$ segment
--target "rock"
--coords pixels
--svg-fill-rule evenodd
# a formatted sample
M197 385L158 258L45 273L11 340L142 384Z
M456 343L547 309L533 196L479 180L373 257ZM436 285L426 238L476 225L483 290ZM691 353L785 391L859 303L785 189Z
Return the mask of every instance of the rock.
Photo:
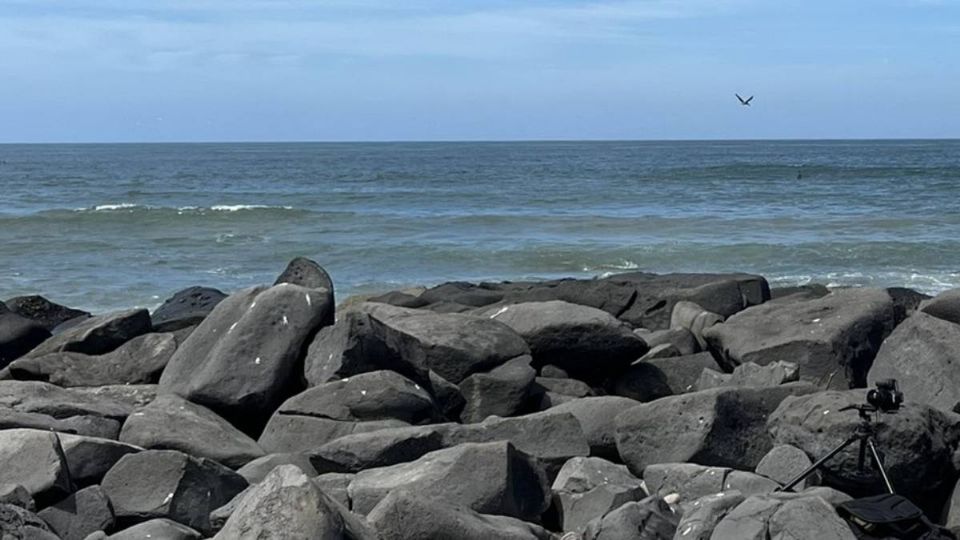
M356 529L360 522L327 496L303 471L292 465L281 465L268 474L264 480L250 489L237 504L230 517L214 538L219 539L252 538L270 538L299 539L303 538L373 540Z
M353 421L342 421L325 418L299 415L275 414L268 422L257 442L266 453L312 453L326 443L348 435L392 428L409 426L404 422L396 419L357 422Z
M927 315L956 324L960 324L960 289L953 289L942 292L932 299L928 299L919 304L919 310Z
M518 414L526 404L531 392L531 388L537 373L530 365L531 358L523 355L485 373L476 373L467 377L459 385L460 391L466 401L465 406L460 415L461 422L478 422L491 415L504 417Z
M53 433L30 429L11 429L0 431L0 472L0 484L19 484L25 488L40 506L56 501L71 493L73 487L69 471L57 437Z
M207 407L247 432L257 432L269 415L291 392L299 383L299 364L302 352L334 307L320 291L287 284L282 284L266 289L258 286L235 293L219 303L175 353L160 379L160 388Z
M119 436L120 441L150 449L178 450L192 456L209 458L231 468L236 469L259 457L264 456L264 452L255 441L209 410L177 396L168 394L159 396L147 406L130 415L125 422Z
M812 538L827 540L854 540L856 537L845 522L839 517L831 506L818 497L802 497L784 501L771 496L757 495L748 498L727 514L717 525L711 538L717 539L734 538L746 540L789 540L801 538Z
M801 378L828 388L863 387L866 383L866 377L881 342L892 331L895 320L893 303L886 291L875 289L847 289L835 291L823 298L786 304L771 304L752 307L705 331L703 335L728 369L747 362L765 365L782 359L799 364Z
M60 439L71 477L75 486L86 486L98 484L110 468L125 455L142 451L140 447L107 439L77 435L61 434Z
M23 486L19 484L4 483L0 485L0 504L17 506L31 512L35 511L35 502L29 491Z
M542 392L549 392L578 398L594 396L595 392L587 383L571 378L552 378L540 376L535 378L534 386L531 390L532 396Z
M875 439L878 450L882 452L885 467L896 492L911 498L926 492L934 491L952 477L943 473L951 469L951 456L957 441L955 422L944 413L924 405L912 404L895 414L881 416L875 424ZM845 407L864 402L864 390L842 392L830 391L785 399L769 418L768 427L775 443L794 445L813 459L820 458L851 436L860 422L856 411L840 411ZM820 470L824 484L849 493L879 493L882 489L879 477L872 467L866 466L862 472L858 470L858 447L854 444L827 461Z
M381 540L434 539L485 540L553 540L553 536L539 526L506 516L488 515L478 513L468 507L422 497L416 493L401 489L390 492L370 513L367 519L378 532Z
M0 302L0 368L4 368L11 362L27 353L51 337L50 332L39 323L26 318L8 310L4 304Z
M696 385L704 369L719 369L711 353L705 352L687 356L654 359L635 363L621 375L615 379L612 390L614 394L641 401L651 401L663 397L697 391Z
M701 350L706 349L707 345L703 335L706 330L711 327L724 321L724 316L706 310L696 303L687 301L680 301L675 304L671 316L670 329L686 329L692 334L697 342L698 346Z
M34 381L0 381L0 409L23 413L37 413L59 418L88 415L120 420L124 419L132 410L124 404L104 396L92 396L86 392L61 388L51 384Z
M268 474L274 469L281 465L292 465L296 466L307 475L312 476L316 476L317 472L312 465L308 456L301 454L291 453L279 454L275 453L262 456L247 463L236 472L242 476L251 484L259 483Z
M658 497L652 496L640 501L627 503L604 516L592 520L587 526L583 536L583 540L668 540L673 538L680 518L671 509L668 504Z
M704 496L685 504L674 540L709 540L716 526L725 516L745 499L739 491L725 491Z
M805 452L794 446L785 444L775 446L765 455L756 468L756 473L771 479L784 486L795 477L810 467L812 462ZM816 485L820 474L815 470L808 479L801 481L794 489L801 492L808 485Z
M219 290L212 288L195 286L177 292L153 312L152 317L155 332L171 332L200 324L203 320L227 295Z
M558 510L563 530L581 532L586 528L587 523L596 517L600 517L628 502L641 500L648 495L643 482L629 473L625 466L615 464L600 458L576 457L564 464L552 486L554 505Z
M203 458L198 459L174 450L149 450L138 453L126 455L117 462L104 477L101 487L113 504L115 516L120 525L157 518L168 518L204 533L212 530L209 518L210 512L226 503L246 487L248 483L242 477L216 462Z
M356 474L350 473L325 473L314 477L313 480L326 494L346 508L350 507L350 502L348 492L348 488Z
M113 351L99 356L94 356L73 352L59 352L37 357L19 359L10 364L11 372L15 379L47 381L64 387L85 386L97 386L115 384L133 384L156 383L159 379L161 373L178 346L174 334L160 334L150 333L133 338Z
M668 397L642 404L621 413L615 418L617 447L623 460L634 473L638 474L649 465L659 463L691 462L703 465L752 470L772 447L773 443L766 429L767 416L788 396L811 393L817 388L801 382L772 388L727 388L703 391Z
M629 327L608 313L599 309L560 301L522 303L491 309L482 313L493 320L502 322L517 332L529 345L535 362L540 365L549 364L558 366L574 376L597 379L627 366L647 351L647 344L631 331Z
M667 344L672 345L678 351L680 356L686 356L695 354L702 351L696 337L686 328L680 327L654 331L650 331L646 329L636 329L634 332L644 340L652 350L657 346Z
M197 531L187 526L165 518L156 518L133 526L109 536L109 540L142 540L146 539L165 540L199 540L203 537Z
M151 331L152 325L149 313L144 309L133 309L85 319L65 330L56 334L29 352L26 356L34 358L57 352L76 352L92 355L101 355L112 351L132 339Z
M33 513L17 506L6 504L0 504L0 538L6 539L43 540L59 540L58 536L52 533L46 523Z
M50 331L66 321L80 318L85 319L92 315L85 311L74 309L54 303L39 295L14 297L3 302L13 313L36 322L43 326L46 330Z
M949 411L960 405L960 375L957 368L960 357L960 325L921 312L909 317L894 330L881 346L868 377L868 383L872 386L878 381L892 378L898 381L900 389L911 402L923 403L942 410Z
M311 289L327 291L327 301L330 306L336 306L333 281L326 270L317 263L304 257L297 257L290 262L284 271L277 279L274 284L289 283ZM327 318L322 322L322 326L331 326L335 323L334 310L331 309Z
M899 324L918 309L922 302L931 298L930 296L908 288L896 287L892 287L884 290L890 295L894 305L895 319L895 326Z
M54 505L48 507L38 513L38 517L48 524L51 530L63 540L84 540L89 534L102 530L108 530L114 525L114 518L110 501L106 497L99 486L91 486L80 490Z
M430 391L434 398L435 402L444 416L449 419L458 418L460 413L465 406L466 402L457 385L451 383L431 370L432 371L428 371L427 380Z
M382 467L413 461L430 452L446 447L446 432L451 429L455 429L453 424L441 424L443 425L417 426L383 429L340 437L321 446L310 456L310 461L318 472L331 473L351 473L371 468Z
M566 371L559 367L550 364L546 364L548 365L541 366L539 370L539 376L541 377L557 379L568 379L569 375Z
M823 297L827 295L831 292L829 288L821 284L814 283L805 285L771 288L770 293L770 302L785 303L796 301L811 300Z
M640 404L640 402L627 398L616 396L600 396L576 399L553 407L542 413L546 415L572 414L578 421L589 446L591 455L619 461L620 459L616 446L615 427L614 420L618 414Z
M673 496L681 504L709 495L733 490L746 496L775 491L779 486L776 482L755 474L723 467L710 467L688 463L663 463L648 466L643 473L648 493L664 497Z
M19 412L6 407L0 407L0 429L26 428L99 437L114 439L118 436L121 424L116 420L90 415L81 415L71 416L61 419L48 415L40 413Z
M798 366L792 362L778 361L764 366L760 366L752 362L747 362L736 367L732 374L717 374L716 372L704 371L696 384L700 390L718 387L773 387L791 382L799 382L799 373Z
M497 321L465 314L440 314L367 302L358 307L363 313L346 315L343 320L326 332L321 332L311 346L306 363L306 378L311 385L321 384L337 377L341 378L376 369L392 369L422 384L427 384L427 373L431 370L447 381L457 385L471 374L487 371L519 356L531 353L523 339L507 326Z
M211 531L215 533L222 530L227 521L236 509L236 508L243 499L243 497L253 489L254 485L247 485L249 486L235 496L226 504L212 511L209 517L211 525Z
M402 488L411 489L428 499L439 499L447 503L464 505L477 512L510 516L529 521L536 521L549 505L549 488L546 477L537 460L506 442L466 444L429 453L413 462L359 472L351 483L348 491L355 511L365 515L394 489Z
M158 385L152 384L124 384L122 385L106 385L95 387L75 387L70 390L77 395L86 396L95 399L106 399L122 405L129 412L147 405L156 398Z

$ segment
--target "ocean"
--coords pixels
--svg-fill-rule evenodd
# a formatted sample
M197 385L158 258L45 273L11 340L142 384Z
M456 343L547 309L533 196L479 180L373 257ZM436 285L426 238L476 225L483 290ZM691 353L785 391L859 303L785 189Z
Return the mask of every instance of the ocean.
M656 272L748 272L762 274L775 286L816 282L834 286L906 286L930 293L960 286L960 141L561 142L0 145L0 298L39 293L56 302L97 312L137 306L153 308L178 289L199 284L227 291L274 280L293 256L307 256L321 263L333 276L339 300L349 295L452 280L510 280L594 276L633 270Z

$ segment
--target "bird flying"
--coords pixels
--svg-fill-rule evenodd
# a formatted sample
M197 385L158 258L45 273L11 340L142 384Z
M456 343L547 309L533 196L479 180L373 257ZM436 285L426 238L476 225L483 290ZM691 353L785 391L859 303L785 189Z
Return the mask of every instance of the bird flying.
M742 98L739 94L735 94L735 95L741 104L741 105L746 106L750 106L750 102L752 101L753 97L754 96L751 96L746 99Z

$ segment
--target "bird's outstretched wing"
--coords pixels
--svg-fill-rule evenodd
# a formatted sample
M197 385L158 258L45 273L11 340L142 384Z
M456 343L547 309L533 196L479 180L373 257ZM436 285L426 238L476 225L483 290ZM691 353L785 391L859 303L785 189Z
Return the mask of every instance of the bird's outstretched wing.
M752 100L754 96L750 96L750 97L745 100L747 101L744 101L744 104L749 105Z
M743 104L745 104L746 103L743 98L736 93L735 94L735 95L739 101Z

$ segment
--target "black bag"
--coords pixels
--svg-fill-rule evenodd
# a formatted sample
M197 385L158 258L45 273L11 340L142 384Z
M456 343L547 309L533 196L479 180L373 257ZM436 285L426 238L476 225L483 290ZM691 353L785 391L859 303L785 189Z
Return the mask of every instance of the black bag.
M855 532L861 539L945 540L958 540L953 533L931 522L918 507L904 497L894 494L885 494L853 500L840 504L837 509L839 515L852 524Z

